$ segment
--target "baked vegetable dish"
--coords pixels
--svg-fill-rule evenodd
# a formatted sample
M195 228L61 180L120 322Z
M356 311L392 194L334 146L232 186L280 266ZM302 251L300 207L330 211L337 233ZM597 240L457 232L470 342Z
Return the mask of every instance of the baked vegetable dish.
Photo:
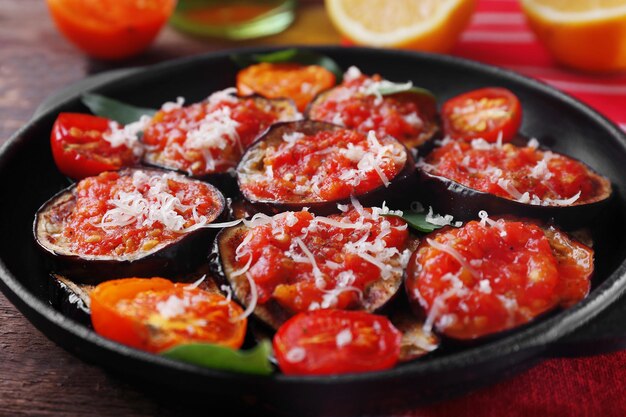
M327 57L290 51L232 58L242 66L235 85L220 91L207 91L207 99L192 104L177 96L155 109L138 108L98 95L84 96L84 102L95 114L60 113L51 133L51 151L59 171L74 182L44 203L34 217L34 238L48 262L54 305L107 338L135 348L208 367L257 374L323 375L383 370L407 361L424 360L447 346L470 346L499 336L581 301L589 293L594 273L594 251L590 231L612 196L611 182L586 164L548 148L532 137L542 132L521 132L524 103L512 91L494 86L464 92L440 104L432 93L408 80L388 80L384 74L365 74L355 67L342 69Z

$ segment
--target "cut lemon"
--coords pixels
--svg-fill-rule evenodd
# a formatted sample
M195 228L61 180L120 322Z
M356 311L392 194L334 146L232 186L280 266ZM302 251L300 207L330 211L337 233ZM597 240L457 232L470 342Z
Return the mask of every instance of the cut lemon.
M335 27L347 38L354 43L358 44L382 47L394 47L437 52L445 52L450 50L469 21L475 6L475 0L325 0L328 13Z
M522 6L531 27L537 36L558 62L571 67L588 71L613 71L626 69L626 0L522 0Z

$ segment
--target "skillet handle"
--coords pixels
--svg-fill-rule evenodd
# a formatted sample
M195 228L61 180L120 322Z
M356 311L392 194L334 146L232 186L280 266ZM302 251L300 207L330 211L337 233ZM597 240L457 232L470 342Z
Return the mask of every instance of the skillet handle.
M547 357L572 357L589 356L599 354L612 352L626 348L626 294L622 294L615 302L604 311L577 330L571 333L551 344L546 353Z
M47 97L36 109L32 117L34 118L46 112L69 97L94 89L106 83L131 74L140 70L137 66L132 68L126 68L108 71L96 74L83 79L59 90Z

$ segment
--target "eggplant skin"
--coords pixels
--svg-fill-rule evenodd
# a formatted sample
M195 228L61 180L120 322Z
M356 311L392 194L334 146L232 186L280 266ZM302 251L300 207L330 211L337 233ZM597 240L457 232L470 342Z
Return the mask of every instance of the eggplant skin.
M428 201L437 212L453 215L457 220L468 221L478 218L478 213L482 210L486 211L490 216L502 216L506 215L552 221L565 230L576 229L589 224L607 209L613 196L611 184L608 180L590 171L597 179L597 183L601 190L600 197L595 201L587 203L569 206L544 206L527 204L473 189L450 179L418 169L417 174L418 183L417 188L421 201Z
M50 240L51 230L58 231L63 221L70 213L74 205L76 183L58 193L42 205L36 214L33 226L33 231L35 242L44 255L49 270L81 283L95 284L115 278L160 276L168 278L193 270L206 260L206 249L217 232L212 228L201 228L182 235L176 240L163 245L158 245L148 252L132 257L127 256L123 259L112 256L82 255L60 246ZM224 196L212 185L203 183L211 188L214 195L219 199L221 208L213 221L220 219L225 211L226 204ZM120 175L132 175L133 169L120 171ZM143 170L141 171L165 173L165 171ZM62 213L60 219L58 213Z
M255 157L254 153L263 152L264 143L281 141L285 133L300 132L306 135L312 135L321 131L330 131L345 130L346 128L328 123L309 120L303 120L294 122L283 122L272 125L244 154L236 170L239 187L242 196L258 211L268 214L275 214L286 211L299 211L306 207L313 213L319 215L326 215L339 213L338 204L349 204L352 199L348 198L328 201L309 201L291 202L276 200L258 200L244 191L242 184L250 165L249 160ZM406 190L415 189L416 185L416 170L414 158L409 150L399 142L405 150L407 157L404 167L395 177L390 179L389 187L382 185L365 193L353 196L364 206L368 207L379 206L384 202L392 206L400 206L409 203L411 199L407 195Z
M235 250L244 238L249 228L243 225L224 229L218 233L209 256L209 263L212 274L225 285L229 285L232 290L234 298L246 308L250 300L250 285L244 273L233 278L232 273L236 270L234 266L235 258ZM369 286L364 292L363 310L370 312L377 312L383 309L395 299L402 285L403 279L402 273L386 280L380 279ZM294 314L283 307L271 298L267 303L257 304L254 310L254 316L266 325L275 330ZM417 240L410 244L417 246Z

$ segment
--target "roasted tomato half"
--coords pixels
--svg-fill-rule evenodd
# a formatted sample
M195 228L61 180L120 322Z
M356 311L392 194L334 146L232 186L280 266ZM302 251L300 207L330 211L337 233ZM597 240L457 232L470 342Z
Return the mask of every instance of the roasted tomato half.
M245 150L259 135L275 122L282 121L295 120L301 117L291 100L271 100L260 97L240 97L233 95L235 88L213 93L207 100L184 107L182 99L175 103L166 103L147 126L142 139L146 146L144 162L150 165L184 172L192 176L207 179L216 174L224 173L236 166Z
M377 310L387 303L399 289L402 280L403 268L414 245L403 220L392 217L384 217L385 209L360 208L329 217L315 216L307 211L282 213L272 217L256 215L249 224L223 230L216 239L221 272L234 290L235 296L245 305L255 305L255 314L273 327L278 327L285 319L298 312L323 308Z
M363 312L328 310L319 310L314 312L302 313L290 319L277 331L273 342L274 350L280 369L287 375L320 375L365 372L392 368L397 362L400 354L401 334L387 318Z
M349 202L351 195L356 196L368 205L378 205L399 195L392 190L397 191L402 183L411 178L415 169L411 155L401 143L389 136L379 137L372 130L368 135L323 122L301 121L274 125L246 152L237 168L237 178L242 195L261 210L273 212L289 209L298 210L305 206L317 213L337 212L336 202Z
M65 175L74 179L81 179L89 176L93 176L105 171L111 171L134 165L138 162L141 152L141 148L138 142L126 137L122 132L122 128L116 123L108 119L91 115L74 113L60 113L53 126L51 134L51 143L52 155L59 170Z
M290 98L296 103L298 110L303 111L312 99L321 92L335 85L335 75L323 67L315 65L304 65L296 63L259 63L248 67L238 72L237 77L237 87L239 95L259 94L267 98Z
M163 278L142 279L138 278L127 278L101 283L90 293L92 325L98 334L126 345L150 352L160 352L177 345L191 343L211 343L237 349L242 345L245 335L247 321L240 306L221 295L196 288L189 284L175 284Z
M56 195L41 207L37 214L34 227L36 241L52 259L55 271L73 278L94 279L104 277L167 275L190 270L203 260L205 251L202 245L214 235L216 229L206 228L219 217L225 208L225 200L221 193L210 184L165 171L128 169L117 172L106 172L94 177L89 177Z
M377 75L371 77L361 74L359 70L353 67L346 72L343 83L319 95L311 104L307 112L309 119L336 124L367 134L370 130L375 131L378 137L392 136L410 148L421 146L434 136L439 130L435 96L421 89L401 91L394 93L390 92L390 82Z
M558 306L568 307L581 300L588 294L590 287L590 278L593 272L593 250L573 240L555 228L542 229L539 225L528 222L489 218L482 212L482 221L473 221L458 229L447 228L433 234L423 241L411 257L407 271L406 286L410 301L418 308L426 312L425 328L434 328L448 337L459 339L473 339L519 326Z
M481 138L489 142L496 142L499 138L505 142L512 140L516 135L520 126L522 118L522 109L519 101L515 94L504 88L491 87L474 90L454 97L443 104L441 111L445 134L452 138L466 140Z

